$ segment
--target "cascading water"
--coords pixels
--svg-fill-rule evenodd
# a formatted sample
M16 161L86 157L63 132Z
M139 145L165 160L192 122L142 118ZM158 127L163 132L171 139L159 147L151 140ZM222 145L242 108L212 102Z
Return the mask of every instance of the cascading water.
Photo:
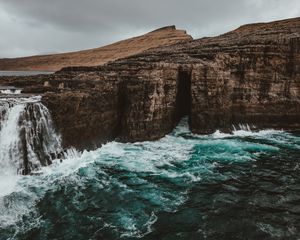
M51 163L51 160L57 157L62 152L59 135L55 132L49 111L40 101L40 97L6 97L0 98L0 176L6 175L27 174Z
M241 123L237 125L232 125L233 132L242 131L246 132L250 132L253 130L251 129L256 129L256 126L252 125L251 126L248 124L241 124Z
M16 94L21 94L21 89L17 89L11 88L13 89L0 89L0 94L13 94L18 95Z

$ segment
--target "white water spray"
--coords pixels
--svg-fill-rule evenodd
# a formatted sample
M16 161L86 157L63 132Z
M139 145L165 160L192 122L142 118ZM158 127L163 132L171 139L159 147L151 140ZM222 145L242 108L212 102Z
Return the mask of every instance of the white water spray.
M60 136L56 134L49 111L40 101L40 97L30 97L28 98L0 98L0 176L8 176L19 174L27 174L43 166L49 165L52 159L56 158L58 154L62 152Z

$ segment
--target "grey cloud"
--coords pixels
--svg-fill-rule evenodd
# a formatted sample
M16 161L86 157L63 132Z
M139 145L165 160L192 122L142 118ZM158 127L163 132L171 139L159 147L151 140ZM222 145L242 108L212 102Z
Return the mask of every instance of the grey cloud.
M28 0L0 0L0 29L1 33L0 48L0 57L33 54L38 54L44 52L61 52L100 46L118 40L143 33L162 26L175 24L177 27L185 29L195 37L219 34L246 23L279 19L299 16L300 2L296 0L229 0L225 1L217 0L154 0L150 1L142 0Z

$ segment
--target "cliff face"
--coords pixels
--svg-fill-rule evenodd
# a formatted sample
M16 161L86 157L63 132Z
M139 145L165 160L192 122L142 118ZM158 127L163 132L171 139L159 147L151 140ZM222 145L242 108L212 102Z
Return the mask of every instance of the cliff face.
M211 133L218 129L225 131L232 131L233 125L248 124L253 128L276 128L290 130L300 130L300 18L269 23L248 25L218 37L201 39L154 49L98 67L78 67L66 68L54 75L19 78L2 78L2 83L23 87L25 92L38 92L43 94L43 102L50 110L56 124L62 135L65 147L74 146L78 148L92 148L108 140L117 138L123 141L137 141L157 139L170 132L182 116L189 115L190 129L196 133Z
M272 128L299 129L300 123L299 106L300 74L300 18L262 24L247 25L218 37L201 39L173 46L158 49L127 59L127 64L137 62L148 65L157 62L164 62L177 67L177 87L182 82L189 85L191 81L191 105L185 104L188 109L190 105L190 126L194 133L211 133L218 129L225 131L230 131L234 125L249 124L254 128ZM123 60L117 64L125 64ZM186 69L183 73L181 69Z
M59 54L35 56L29 57L5 59L0 59L0 70L9 70L14 71L18 70L37 71L57 71L64 67L73 66L96 66L104 64L111 61L137 54L149 49L181 42L192 40L192 37L183 30L178 30L173 26L169 26L154 31L138 37L136 37L118 42L102 47L89 50Z
M202 41L202 47L188 47L183 49L192 57L200 56L209 59L202 69L194 72L193 87L194 92L192 114L192 129L198 133L213 132L216 128L227 129L233 124L245 123L252 124L258 128L272 128L299 129L300 125L300 18L266 24L247 25L232 32L211 40L207 39Z

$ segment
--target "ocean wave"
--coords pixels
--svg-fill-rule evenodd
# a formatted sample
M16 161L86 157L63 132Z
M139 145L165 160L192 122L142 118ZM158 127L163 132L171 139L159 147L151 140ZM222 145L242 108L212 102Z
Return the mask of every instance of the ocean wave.
M281 151L283 144L289 144L298 141L297 137L281 131L267 130L256 132L252 132L241 130L228 134L217 132L211 135L201 136L192 134L185 123L181 123L172 133L157 141L149 142L127 143L111 142L94 151L87 151L79 152L74 149L67 150L65 161L55 160L51 166L45 167L30 176L19 176L8 181L7 191L2 193L0 197L0 230L18 238L34 228L43 228L44 221L49 221L46 207L48 201L54 201L57 206L52 206L52 210L65 212L67 208L74 209L64 217L72 219L80 216L88 221L85 216L90 210L95 222L103 227L97 227L94 232L108 231L121 238L142 238L152 232L161 212L170 213L176 213L178 209L190 200L189 191L200 184L218 181L225 181L235 178L224 173L219 169L227 164L242 164L254 161L267 154L276 155ZM70 197L70 201L65 199Z

